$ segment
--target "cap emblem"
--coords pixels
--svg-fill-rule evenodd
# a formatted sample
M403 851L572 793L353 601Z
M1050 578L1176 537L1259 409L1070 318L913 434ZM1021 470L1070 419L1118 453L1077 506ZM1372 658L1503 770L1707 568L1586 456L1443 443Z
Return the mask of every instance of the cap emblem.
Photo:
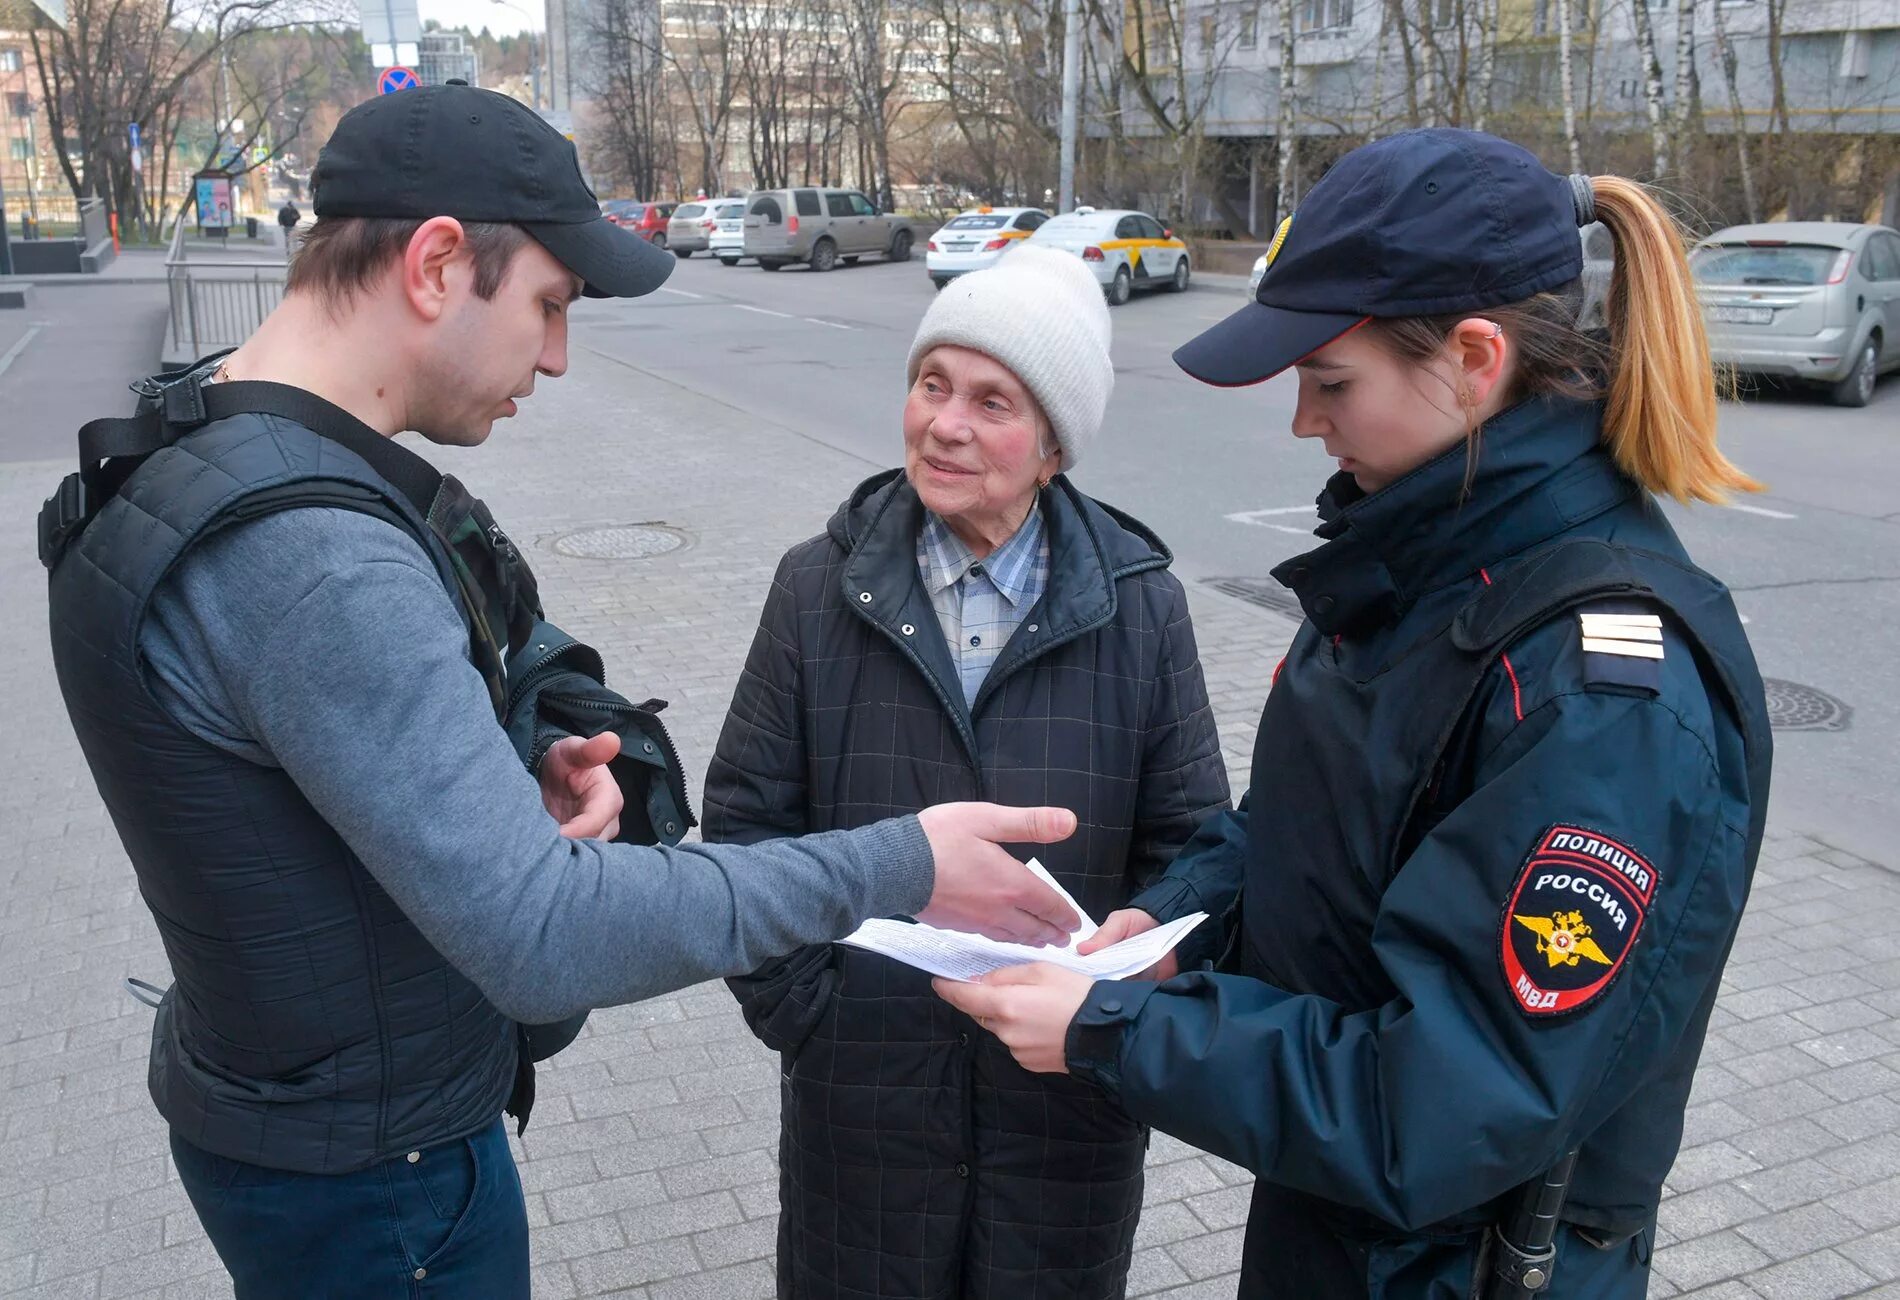
M1290 215L1281 221L1271 242L1265 254L1267 267L1270 269L1281 250L1289 232L1293 217Z

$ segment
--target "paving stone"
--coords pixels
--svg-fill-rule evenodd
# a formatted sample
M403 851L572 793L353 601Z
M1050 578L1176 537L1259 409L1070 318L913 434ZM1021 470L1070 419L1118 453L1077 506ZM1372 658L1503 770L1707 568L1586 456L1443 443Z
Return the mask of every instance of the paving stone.
M1142 1211L1135 1237L1135 1247L1137 1251L1202 1235L1209 1230L1210 1225L1190 1210L1188 1200L1174 1200L1149 1205ZM1223 1191L1206 1195L1219 1196L1228 1194Z
M1876 1281L1841 1255L1833 1251L1822 1251L1770 1267L1750 1275L1746 1281L1766 1300L1836 1300L1857 1294Z
M1165 1248L1170 1256L1195 1280L1231 1274L1239 1268L1245 1230L1237 1228L1217 1232L1175 1243Z
M1842 1192L1829 1199L1829 1205L1864 1230L1876 1231L1900 1225L1900 1174L1877 1183Z
M1660 1249L1655 1253L1652 1266L1654 1271L1684 1291L1705 1287L1712 1283L1741 1276L1772 1264L1774 1259L1731 1230L1722 1230Z
M1738 1234L1777 1260L1790 1260L1817 1250L1836 1245L1862 1234L1862 1228L1852 1220L1824 1204L1814 1203L1779 1212L1764 1218L1741 1224L1736 1230Z
M624 1249L603 1252L572 1261L569 1266L578 1294L593 1295L614 1292L656 1281L698 1273L702 1268L689 1238L677 1237Z
M1190 1281L1189 1275L1164 1250L1157 1247L1145 1250L1137 1250L1132 1257L1127 1289L1130 1296L1145 1296L1166 1288Z
M772 1262L775 1257L777 1245L777 1226L773 1219L759 1219L731 1226L717 1228L695 1234L692 1242L703 1267L714 1268L756 1259Z
M1725 1141L1717 1141L1686 1149L1680 1152L1669 1176L1669 1186L1677 1192L1688 1191L1755 1171L1761 1167L1757 1160Z
M622 1210L662 1203L667 1199L667 1190L656 1174L635 1174L611 1179L589 1181L545 1193L543 1197L551 1221L558 1224L612 1214Z
M1739 1175L1732 1183L1771 1211L1783 1210L1812 1201L1827 1199L1858 1185L1857 1181L1838 1172L1819 1159L1803 1159L1788 1164Z

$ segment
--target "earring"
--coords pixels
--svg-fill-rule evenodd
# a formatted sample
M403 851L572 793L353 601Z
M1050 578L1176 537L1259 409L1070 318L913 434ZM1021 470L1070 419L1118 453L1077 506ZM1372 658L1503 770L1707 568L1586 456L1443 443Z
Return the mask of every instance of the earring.
M1487 339L1494 340L1503 337L1504 332L1501 325L1494 323L1493 330Z

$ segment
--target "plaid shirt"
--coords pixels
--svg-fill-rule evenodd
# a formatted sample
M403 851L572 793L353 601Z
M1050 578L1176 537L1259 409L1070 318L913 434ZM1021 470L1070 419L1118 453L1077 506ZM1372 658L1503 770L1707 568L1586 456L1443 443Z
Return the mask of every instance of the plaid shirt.
M960 675L966 705L972 705L981 685L1007 641L1045 591L1049 573L1049 549L1038 503L1014 535L981 562L939 517L928 510L916 544L919 570Z

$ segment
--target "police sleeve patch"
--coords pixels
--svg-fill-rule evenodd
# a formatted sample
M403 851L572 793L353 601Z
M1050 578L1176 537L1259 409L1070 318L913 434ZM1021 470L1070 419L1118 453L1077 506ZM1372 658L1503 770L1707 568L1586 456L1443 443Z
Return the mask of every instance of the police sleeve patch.
M1609 988L1636 944L1657 886L1657 873L1648 860L1625 845L1599 833L1575 826L1555 825L1541 836L1522 868L1501 919L1500 947L1503 975L1521 1011L1535 1017L1558 1016L1581 1009Z

